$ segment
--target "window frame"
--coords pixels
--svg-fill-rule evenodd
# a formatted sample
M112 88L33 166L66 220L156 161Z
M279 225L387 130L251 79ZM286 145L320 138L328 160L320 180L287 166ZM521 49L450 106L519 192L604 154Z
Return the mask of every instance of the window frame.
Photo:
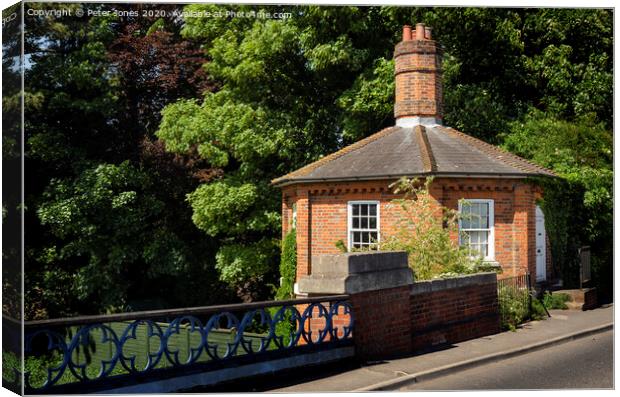
M487 239L488 251L488 255L482 259L485 261L495 261L495 232L494 209L494 199L463 199L458 201L458 207L459 215L462 214L463 202L470 203L484 203L488 204L488 228L482 229L465 229L468 231L488 231L489 233ZM458 225L458 238L459 246L463 246L462 233L463 230L462 225L462 220L459 216Z
M377 232L377 250L381 239L380 224L380 201L376 200L355 200L353 201L347 201L347 247L350 252L353 249L352 244L353 243L352 234L354 231L363 232ZM369 229L353 229L353 205L357 205L359 204L365 204L376 205L377 210L376 215L377 222L376 224L376 228L372 229L368 228Z

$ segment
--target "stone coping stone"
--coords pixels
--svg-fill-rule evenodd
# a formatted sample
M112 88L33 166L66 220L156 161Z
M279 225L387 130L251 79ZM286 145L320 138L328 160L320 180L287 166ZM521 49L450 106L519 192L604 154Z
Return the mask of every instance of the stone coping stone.
M410 290L411 295L415 295L446 290L456 288L460 288L479 285L483 285L497 283L497 274L494 272L485 272L471 275L467 275L451 278L415 282L411 285Z
M410 286L413 282L413 275L411 269L407 268L391 269L375 272L369 272L345 275L329 274L318 274L314 273L310 276L302 277L299 281L299 292L306 294L354 294L369 291L373 291L405 286Z
M408 268L408 260L406 252L402 251L367 251L363 252L356 252L331 255L323 255L312 257L312 274L322 275L326 276L331 275L347 275L364 273L381 272L390 270Z

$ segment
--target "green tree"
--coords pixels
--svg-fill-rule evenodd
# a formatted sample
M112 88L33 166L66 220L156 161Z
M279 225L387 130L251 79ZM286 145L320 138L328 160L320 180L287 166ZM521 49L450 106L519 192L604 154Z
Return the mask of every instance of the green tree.
M59 269L56 276L72 280L68 285L63 282L64 288L71 288L71 294L79 299L94 298L107 308L123 308L130 283L125 282L129 275L146 277L161 274L173 274L184 269L186 261L181 243L164 229L153 227L164 208L163 203L147 193L153 182L146 175L123 161L119 166L102 164L93 169L87 169L77 179L68 181L54 180L44 195L45 201L37 211L42 224L50 227L53 234L64 240L65 244L48 248L42 260L53 265L57 258L62 259L75 256L88 258L87 266L77 268L72 275L69 269ZM131 269L132 265L139 261L151 265L142 269Z
M22 297L23 299L21 252L22 243L20 230L22 222L21 188L22 184L20 172L15 172L21 168L21 120L22 114L21 103L22 95L20 70L22 66L20 25L19 20L21 18L20 5L16 4L3 10L2 17L5 22L2 27L2 77L2 160L4 169L14 172L3 172L2 213L2 313L14 319L22 319ZM17 355L21 351L20 342L15 342L15 346L11 343L6 343L3 347L3 359L6 351L11 351ZM18 368L15 362L8 363L6 373L12 372L12 368ZM15 377L13 372L9 378ZM15 378L15 384L20 383Z
M195 155L176 156L166 152L153 135L164 105L179 98L196 96L211 87L202 68L205 58L195 43L181 38L179 20L169 19L94 17L75 18L29 17L24 44L29 61L26 70L26 210L27 249L26 258L27 313L30 318L104 312L112 310L199 305L228 302L234 296L215 278L214 257L217 246L192 224L190 207L184 201L185 194L194 190L200 181L217 175L217 170L206 169ZM153 7L148 5L113 5L117 8ZM52 8L61 6L40 3L32 7ZM142 52L141 62L136 62L135 52ZM91 5L105 10L109 5ZM212 288L199 288L206 283Z
M207 182L188 197L197 227L220 241L226 254L217 255L220 276L235 284L228 274L245 274L239 271L240 262L232 263L234 257L248 257L248 249L254 250L261 263L248 264L247 278L252 278L265 271L275 283L277 256L269 257L264 249L266 238L279 239L279 192L268 184L269 180L315 160L324 155L393 123L393 47L400 39L401 25L423 22L433 27L433 35L445 48L444 71L447 124L492 143L502 142L501 132L514 132L512 123L524 119L532 107L571 123L586 116L608 129L611 124L611 11L605 10L366 7L238 6L232 11L290 12L291 18L276 20L244 18L189 18L183 29L184 36L201 42L210 59L206 69L221 89L217 92L194 100L185 100L166 107L158 135L173 153L195 152L210 166L221 169L221 177ZM231 7L215 5L191 5L186 8L192 11L224 12Z
M578 264L576 250L583 245L590 245L592 250L594 275L604 297L609 299L611 290L613 222L613 136L603 123L597 123L586 117L574 122L563 121L544 113L534 111L521 121L514 122L509 133L505 137L505 147L509 150L555 171L563 180L541 181L545 191L543 204L552 247L552 257L569 285L576 286L578 282L577 275Z
M102 219L73 215L76 224L59 226L55 205L71 201L71 196L99 197L99 192L78 193L77 186L96 187L84 181L113 166L123 176L142 175L124 187L111 189L114 194L133 191L142 199L125 203L124 209L143 213L151 222L143 227L171 236L185 263L174 276L169 270L176 267L134 254L125 266L153 277L135 278L115 305L151 298L161 289L170 290L165 305L187 305L229 300L232 285L245 300L268 297L267 284L276 284L280 231L280 194L268 181L393 123L393 45L398 42L402 25L423 21L434 28L433 35L444 47L445 123L495 144L506 138L508 149L558 170L572 186L555 197L575 204L590 237L578 238L611 251L610 167L592 161L601 153L597 139L612 127L612 12L608 10L379 7L225 6L203 4L186 6L190 11L261 11L290 13L290 18L278 20L259 18L215 18L161 19L96 17L78 18L28 17L25 51L29 60L25 75L26 167L38 174L26 180L26 271L29 311L41 316L104 311L99 297L82 295L58 286L72 285L71 277L103 255L85 247L83 256L71 255L68 245L89 246L73 226L111 228ZM551 165L539 149L532 119L540 119L532 109L543 111L551 129L580 129L585 123L598 132L578 143L588 159L584 167L559 158ZM76 203L78 211L109 205L108 200ZM142 200L163 204L163 212L142 207ZM97 279L83 279L84 290L92 291ZM612 263L602 251L596 254L596 263ZM149 5L114 5L125 9L153 7ZM144 62L135 62L134 52L144 53ZM30 6L52 8L60 5L38 3Z
M31 318L74 314L80 306L77 299L65 286L70 284L75 265L69 261L61 261L54 253L59 240L48 227L42 225L36 210L45 200L43 195L52 180L70 180L100 162L119 162L123 159L116 156L123 151L125 137L114 121L113 107L117 97L118 82L109 75L105 47L114 36L108 18L83 20L67 17L26 16L28 27L25 31L24 42L25 53L29 61L24 70L25 98L24 104L25 132L25 219L26 246L25 251L25 301L26 317ZM47 9L61 7L60 5L36 4L33 8ZM99 311L94 300L91 310Z
M372 104L368 107L356 98L352 87L365 91L369 98L392 96L392 89L381 82L391 72L389 58L397 31L388 27L378 9L354 7L263 7L239 6L234 11L290 12L293 17L285 20L245 19L189 19L184 28L185 37L201 40L211 60L205 67L221 89L201 100L186 100L166 107L157 136L165 142L167 149L177 153L197 152L209 165L223 169L221 178L206 183L187 197L194 211L193 222L208 234L219 239L222 245L216 263L223 280L238 285L244 281L230 278L231 273L251 279L265 273L270 282L276 283L277 249L272 256L266 255L266 238L271 239L273 248L280 234L280 193L268 184L270 180L338 148L345 142L372 132L380 124L390 125L392 116L374 115ZM229 7L214 5L192 5L187 7L191 11L225 12ZM356 106L359 119L349 118L345 132L341 126L348 106ZM240 258L250 257L248 250L254 250L254 262L245 264L247 271L238 271ZM392 107L383 103L382 110ZM369 79L356 77L361 73ZM355 128L364 125L363 132Z

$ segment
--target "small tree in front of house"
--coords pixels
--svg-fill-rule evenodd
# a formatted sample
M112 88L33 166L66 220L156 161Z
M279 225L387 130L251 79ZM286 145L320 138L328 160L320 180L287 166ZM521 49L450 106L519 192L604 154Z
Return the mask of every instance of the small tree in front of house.
M381 250L399 250L407 252L410 266L414 272L414 277L419 280L425 280L441 277L448 277L460 274L474 273L481 270L483 266L482 259L473 255L468 249L462 247L450 237L452 233L458 233L458 225L459 215L458 211L442 206L435 202L429 193L430 188L433 178L429 178L423 183L417 178L410 179L403 177L391 186L395 194L404 194L403 198L394 200L390 205L400 207L401 212L394 232L383 237L380 246Z

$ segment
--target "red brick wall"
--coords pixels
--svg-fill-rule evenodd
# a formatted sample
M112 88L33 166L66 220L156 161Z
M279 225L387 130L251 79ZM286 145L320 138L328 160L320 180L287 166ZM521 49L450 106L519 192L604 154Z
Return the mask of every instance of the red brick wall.
M497 283L493 281L487 283L414 294L410 296L412 350L422 350L437 345L448 343L454 343L497 333L500 331L498 308ZM438 283L433 281L428 283Z
M354 320L353 337L357 356L363 360L374 360L408 354L442 344L458 342L500 332L499 311L497 289L497 277L495 273L483 273L442 280L423 281L415 283L403 282L401 286L368 291L353 290L348 294ZM311 341L317 341L319 331L326 329L326 319L319 316L320 312L315 308L312 318L304 322L305 331L312 331ZM342 307L336 316L332 317L334 329L338 328L338 335L342 338L345 325L350 325L351 318ZM298 310L303 314L309 305L297 305ZM377 277L378 284L372 284L376 286L381 284L381 278ZM306 344L305 340L300 340L299 344Z
M517 254L515 262L516 270L514 275L522 274L529 271L535 281L536 270L535 233L535 193L530 185L520 183L516 185L514 193L514 212L515 210L514 221L515 233L514 238L517 243L515 253Z
M402 214L400 208L391 201L396 197L388 186L395 181L371 181L367 182L319 183L288 186L283 189L283 214L282 221L283 233L289 230L292 204L297 201L298 278L311 273L312 256L340 253L335 244L339 239L347 244L347 202L355 200L376 200L380 202L380 231L383 236L393 233ZM499 277L508 277L529 271L535 276L535 200L540 194L534 187L515 179L475 179L437 178L431 189L432 196L447 207L458 209L458 199L493 199L495 212L495 258L504 271ZM456 242L459 238L455 232L452 237Z
M455 343L500 332L499 314L496 279L494 274L485 274L460 277L455 279L421 282L406 286L352 294L350 299L355 320L353 333L357 356L364 360L381 359L410 353L446 343ZM340 315L333 324L339 326L350 323L347 315ZM315 330L324 328L324 321L317 319L312 322L311 327Z
M405 354L411 352L411 323L409 303L410 288L407 286L374 291L369 291L351 295L351 301L355 321L353 334L356 348L356 354L363 359L376 359Z
M282 241L292 226L291 224L292 220L292 208L294 201L288 198L283 195L282 202L281 213L282 219L281 217L282 227Z
M494 199L494 208L495 260L501 265L503 273L499 275L500 278L509 277L530 272L535 275L535 188L518 180L498 179L494 180L474 179L445 179L438 181L443 187L442 203L449 208L458 208L458 199ZM455 241L459 237L454 233L452 237Z

